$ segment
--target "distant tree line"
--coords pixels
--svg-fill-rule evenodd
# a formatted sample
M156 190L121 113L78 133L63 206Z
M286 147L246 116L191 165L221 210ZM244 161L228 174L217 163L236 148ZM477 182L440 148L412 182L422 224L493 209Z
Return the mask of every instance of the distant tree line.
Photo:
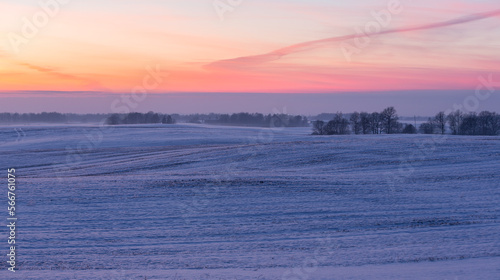
M108 117L107 124L113 125L124 124L150 124L157 123L172 124L177 122L174 116L185 122L192 123L200 123L218 125L232 125L247 126L270 127L296 127L309 126L309 122L307 118L299 115L295 116L284 114L267 115L256 113L214 114L216 113L206 114L178 115L164 115L152 112L148 112L147 114L140 113L118 114L113 114Z
M191 123L203 123L208 124L231 125L269 127L292 127L309 126L308 118L298 115L294 116L285 114L270 114L266 115L258 113L253 114L249 113L221 114L212 113L208 114L190 114L186 115L172 114L163 114L151 112L143 113L134 112L126 114L65 114L54 112L32 113L18 114L20 113L0 113L0 123L8 124L13 123L95 123L104 122L109 125L130 124L153 124L157 123L170 124L176 123L177 121Z
M478 113L473 112L469 113L458 111L447 114L440 112L417 127L412 124L402 123L394 107L389 107L380 112L355 112L349 115L345 115L340 112L335 114L321 114L316 117L320 120L312 122L314 135L368 134L393 134L398 133L413 134L418 132L425 134L443 134L449 131L455 135L498 135L500 131L500 115L494 112L485 111ZM0 123L8 124L25 123L72 123L105 122L110 125L127 124L173 124L179 120L183 122L228 125L268 127L297 127L310 126L307 117L298 115L278 114L243 113L227 114L192 114L188 115L170 114L161 114L152 112L144 113L114 114L63 114L55 112L45 112L41 113L0 113ZM331 121L323 121L328 118Z
M389 107L380 112L375 112L371 113L363 112L354 112L347 118L340 112L334 115L331 121L326 122L322 120L313 121L313 135L325 135L360 134L379 134L383 133L388 134L402 133L407 134L414 134L418 132L425 134L432 134L436 133L445 134L448 126L453 135L498 135L500 132L500 115L494 112L484 111L478 114L474 112L466 114L460 111L456 111L447 115L443 112L440 112L420 125L417 129L413 124L404 124L399 122L399 118L394 107ZM328 114L321 114L325 116Z
M41 113L26 113L22 114L14 113L0 113L0 123L27 123L33 122L56 123L62 123L67 122L67 118L64 114L53 112L45 112Z
M110 114L77 114L71 113L65 114L54 112L45 112L41 113L25 113L21 114L17 113L0 113L0 123L6 124L27 123L79 123L100 122L107 118Z
M474 112L468 113L464 113L458 110L447 115L443 112L437 113L433 118L429 118L427 122L420 125L419 129L421 133L428 134L435 134L433 133L445 134L447 125L448 125L453 135L498 135L500 132L500 115L494 112L483 111L478 114Z
M151 111L147 113L140 113L136 112L125 114L112 114L107 118L106 123L110 125L129 124L160 124L158 123L167 124L173 124L177 121L170 115L167 115L151 112Z
M211 115L209 119L204 120L204 123L210 124L231 125L249 126L266 127L300 127L309 126L309 121L305 116L295 115L296 116L285 114L270 114L266 115L258 113L237 113L233 114L217 114Z
M327 122L320 120L313 122L313 135L338 135L355 133L353 134L379 134L384 133L388 134L401 133L416 133L416 129L413 125L409 124L404 125L398 121L399 118L394 107L389 107L380 112L374 112L370 113L364 112L354 112L347 118L340 112L335 115L333 119Z

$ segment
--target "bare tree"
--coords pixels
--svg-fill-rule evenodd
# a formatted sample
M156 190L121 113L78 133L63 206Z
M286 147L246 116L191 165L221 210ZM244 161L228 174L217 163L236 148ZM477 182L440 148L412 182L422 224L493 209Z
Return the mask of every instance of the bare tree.
M452 134L456 135L461 134L460 132L460 128L463 121L463 114L461 111L457 110L454 112L450 113L447 117L447 118Z
M324 121L318 120L313 122L313 135L324 135L324 125L325 127Z
M370 126L373 134L379 134L380 132L381 122L381 118L379 113L377 112L375 112L370 115Z
M362 132L363 134L367 134L371 132L370 129L370 114L365 112L361 112L360 115L360 120Z
M342 135L351 133L350 132L349 127L349 121L345 118L343 116L341 112L338 112L334 120L338 123L338 134L342 134Z
M446 129L446 116L444 112L441 112L437 113L433 120L434 123L436 127L441 134L444 134Z
M399 119L396 111L394 107L388 107L381 112L382 128L387 134L391 134L397 132L398 124L398 119Z
M460 134L465 135L478 135L479 133L478 121L478 117L476 113L472 112L465 115L464 114L463 120L460 127Z
M358 112L355 112L351 114L350 119L352 129L355 134L360 134L362 130L360 115Z

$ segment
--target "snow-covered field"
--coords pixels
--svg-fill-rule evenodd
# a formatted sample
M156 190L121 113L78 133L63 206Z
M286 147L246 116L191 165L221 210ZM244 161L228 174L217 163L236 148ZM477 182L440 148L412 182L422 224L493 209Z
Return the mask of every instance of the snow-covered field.
M101 127L93 126L0 126L0 165L6 179L8 168L16 168L18 177L17 204L18 225L16 242L19 272L7 272L7 231L4 225L0 238L0 279L500 279L500 137L481 137L409 135L310 136L310 128L273 129L179 125ZM6 225L7 211L7 190L3 188L0 216Z

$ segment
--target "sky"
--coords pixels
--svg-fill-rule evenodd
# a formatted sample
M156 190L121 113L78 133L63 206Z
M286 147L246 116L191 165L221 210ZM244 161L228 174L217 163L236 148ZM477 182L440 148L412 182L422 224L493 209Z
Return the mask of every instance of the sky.
M445 110L456 104L465 104L469 110L500 108L500 5L497 0L419 0L364 0L352 1L328 0L152 0L136 1L84 0L24 0L10 1L0 0L0 111L15 112L37 112L44 111L79 112L171 111L176 113L253 111L266 113L281 107L303 115L331 111L377 110L385 106L403 107L408 114L428 114L438 110Z

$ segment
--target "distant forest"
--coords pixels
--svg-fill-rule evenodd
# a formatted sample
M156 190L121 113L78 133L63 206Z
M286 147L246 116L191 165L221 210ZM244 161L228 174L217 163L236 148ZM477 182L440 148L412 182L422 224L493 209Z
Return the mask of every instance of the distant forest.
M191 114L187 115L171 114L163 114L151 112L145 113L111 114L86 114L82 115L74 114L64 114L53 112L48 113L47 112L34 114L0 113L0 123L9 124L38 123L93 123L104 122L109 125L132 124L174 124L177 122L205 124L220 125L246 126L265 127L299 127L310 126L309 121L306 116L281 114L266 115L258 113L252 113L216 114Z
M238 113L236 114L218 114L209 119L205 119L204 123L210 124L229 125L255 126L262 127L304 127L309 126L309 122L307 117L298 115L294 116L285 114L272 114L265 115L258 113L251 114L249 113Z
M400 122L395 107L389 107L380 112L374 112L370 113L364 112L359 113L355 112L346 117L340 112L335 115L332 120L326 122L322 120L313 121L313 135L344 135L353 133L356 134L395 134L399 133L408 134L415 134L419 132L425 134L445 134L448 127L453 135L498 135L500 132L500 115L494 112L484 111L478 114L474 112L468 113L464 113L458 110L447 115L443 112L439 112L433 118L428 118L427 122L421 124L418 128L412 124L404 124Z
M173 124L177 122L176 118L181 119L182 122L193 123L219 125L248 126L263 127L294 127L309 126L309 122L307 118L303 116L293 116L284 114L274 115L265 115L258 113L251 114L249 113L222 114L205 114L183 115L163 115L151 112L145 114L137 113L121 114L123 115L115 114L111 115L107 120L107 123L112 125L123 124L133 124L154 123Z
M16 113L0 113L0 123L7 124L30 123L67 123L71 122L76 123L80 123L99 122L108 117L110 114L64 114L53 112L44 112L42 113L26 113L22 114Z
M160 124L158 123L167 124L173 124L177 121L170 115L165 115L157 113L151 112L146 113L146 114L134 112L135 113L123 114L112 114L106 119L106 123L110 125L129 124Z
M494 112L485 111L478 113L464 113L458 110L448 114L440 112L419 125L410 124L410 118L400 118L394 107L389 107L380 112L356 112L345 115L340 112L334 114L324 113L310 118L316 120L310 122L307 117L299 115L247 113L221 114L191 114L187 115L173 114L163 114L151 112L145 113L111 114L63 114L54 112L32 113L0 113L0 124L54 123L105 123L109 125L132 124L174 124L178 122L219 125L266 127L306 127L312 125L313 135L377 134L396 134L400 133L409 134L421 133L426 134L441 134L450 133L456 135L500 135L500 115ZM419 123L426 119L419 117Z

